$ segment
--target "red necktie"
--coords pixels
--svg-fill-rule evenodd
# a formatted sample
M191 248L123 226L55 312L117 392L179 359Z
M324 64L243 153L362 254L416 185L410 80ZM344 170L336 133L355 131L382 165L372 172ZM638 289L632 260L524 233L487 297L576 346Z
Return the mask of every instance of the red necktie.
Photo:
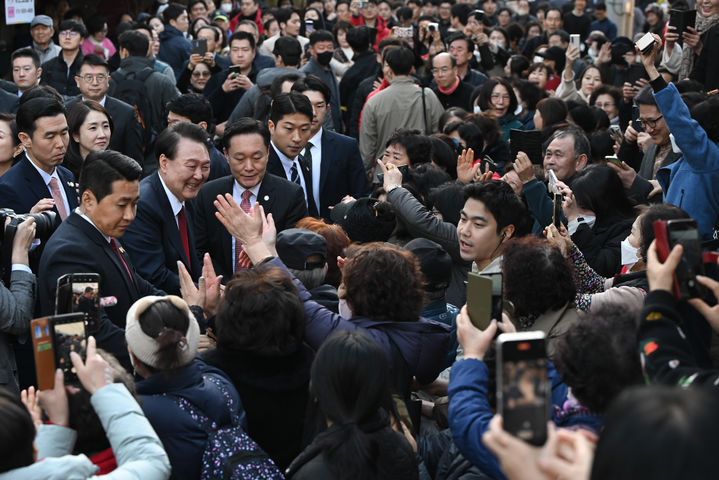
M191 261L187 227L187 223L184 205L180 210L177 215L178 226L181 239L185 252L187 260L187 264L188 270L191 269Z
M130 279L134 282L133 276L132 275L118 247L115 239L111 237L110 244L111 246L120 259L126 270Z
M252 191L246 190L241 194L241 200L240 207L244 212L249 214L251 210L251 204L250 199L252 195ZM235 243L234 255L235 257L235 272L243 269L242 265L240 262L240 257L242 250L242 244L236 240Z

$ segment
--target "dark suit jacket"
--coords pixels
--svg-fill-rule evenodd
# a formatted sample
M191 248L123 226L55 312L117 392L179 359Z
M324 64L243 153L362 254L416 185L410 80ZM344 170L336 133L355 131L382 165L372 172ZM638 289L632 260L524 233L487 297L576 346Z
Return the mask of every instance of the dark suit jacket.
M313 199L312 182L312 174L310 166L300 161L301 166L300 170L304 178L305 184L307 188L307 205L309 215L314 217L318 216L317 208ZM274 147L270 146L267 168L268 172L281 178L289 180L285 170Z
M180 295L180 286L176 261L181 260L187 268L188 263L176 221L166 194L159 177L160 173L156 172L140 181L140 199L138 204L136 217L121 239L139 273L146 279L169 294ZM188 228L188 237L191 260L188 270L196 282L201 274L201 259L196 254L195 240L192 225L191 202L186 202L185 206Z
M11 208L17 213L28 213L39 200L52 197L48 188L43 179L24 153L22 159L0 178L0 208ZM75 179L72 173L62 166L57 166L57 171L66 195L69 209L74 210L78 205L77 191L74 184ZM57 208L53 207L53 211L58 212ZM57 218L59 224L60 219L59 214Z
M111 116L113 125L113 129L110 142L108 149L120 152L136 160L141 165L143 165L144 159L142 133L140 125L134 108L128 104L122 101L106 95L105 108ZM81 100L81 96L77 96L66 100L66 106L68 113L72 105Z
M231 175L211 181L205 184L194 201L195 211L195 236L199 256L209 251L217 275L224 275L224 280L229 280L233 274L234 253L232 249L232 238L224 227L215 216L216 209L213 203L218 194L232 193L235 180ZM264 177L258 193L257 201L263 206L266 214L272 213L276 227L278 232L293 227L296 222L308 215L301 187L284 179L273 175L267 172Z
M5 89L0 89L0 112L5 113L10 113L14 114L17 112L18 104L19 100L17 94L13 94L4 90Z

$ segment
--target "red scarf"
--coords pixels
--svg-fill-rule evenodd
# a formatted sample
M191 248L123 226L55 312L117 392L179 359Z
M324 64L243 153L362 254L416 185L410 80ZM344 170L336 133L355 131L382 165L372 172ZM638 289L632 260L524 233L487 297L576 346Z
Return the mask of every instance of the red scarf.
M454 84L448 89L447 90L443 89L438 85L438 89L442 94L449 95L453 93L458 87L461 81L459 76L457 76Z

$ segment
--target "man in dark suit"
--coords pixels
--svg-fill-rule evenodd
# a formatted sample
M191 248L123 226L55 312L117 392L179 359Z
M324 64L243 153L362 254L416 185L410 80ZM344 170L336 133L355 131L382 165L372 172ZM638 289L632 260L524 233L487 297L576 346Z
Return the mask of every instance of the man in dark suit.
M115 151L91 152L83 166L83 183L80 187L81 205L53 234L44 249L39 268L39 301L41 314L51 314L54 309L56 284L59 277L68 273L94 272L100 275L100 296L115 298L114 305L105 306L99 331L96 335L99 345L116 355L127 356L124 336L125 316L131 305L138 299L148 295L165 295L141 276L117 239L122 236L135 217L135 209L139 196L139 179L143 171L137 162Z
M18 96L7 91L3 89L0 89L0 113L8 113L15 114L17 110L18 106Z
M357 141L350 137L322 128L325 116L329 110L330 89L317 77L313 75L308 76L295 82L292 89L307 96L313 106L314 114L311 130L311 137L302 153L305 162L310 165L310 183L316 210L322 218L330 220L330 207L336 205L348 194L356 198L366 197L372 192L365 172Z
M310 216L318 216L317 205L312 197L312 179L311 164L301 155L311 135L311 123L314 115L312 105L307 97L297 92L278 94L272 101L268 124L271 135L271 146L269 150L268 170L271 174L279 176L299 185L303 190L306 205Z
M113 128L108 149L118 151L136 160L142 165L144 157L144 149L141 128L134 108L125 102L106 95L110 83L109 66L105 60L94 54L89 54L82 59L79 72L74 79L82 95L67 99L66 104L68 112L74 103L81 100L92 100L102 104L112 118Z
M54 210L58 215L58 222L65 219L78 205L74 176L70 171L61 166L69 140L68 127L63 108L59 102L46 98L35 98L25 102L19 107L16 119L18 130L18 136L25 150L23 158L0 178L0 208L10 208L19 213L28 213L35 207L35 211Z
M158 156L159 169L140 183L140 198L135 219L124 235L123 242L140 274L158 287L170 294L180 295L180 285L177 262L181 261L196 282L201 274L201 257L197 255L193 230L192 200L196 197L210 172L210 159L206 143L208 134L201 126L185 122L178 122L161 133L155 144L155 151Z
M232 172L231 176L220 178L206 184L201 190L195 201L195 224L198 254L210 253L212 257L215 273L229 279L236 269L242 268L239 263L241 248L215 216L217 210L214 203L218 195L231 194L244 211L249 211L257 201L263 206L266 213L272 214L278 231L293 227L296 222L308 214L303 192L300 186L267 172L268 154L270 135L267 127L260 122L249 118L241 118L226 130L222 140L225 154Z

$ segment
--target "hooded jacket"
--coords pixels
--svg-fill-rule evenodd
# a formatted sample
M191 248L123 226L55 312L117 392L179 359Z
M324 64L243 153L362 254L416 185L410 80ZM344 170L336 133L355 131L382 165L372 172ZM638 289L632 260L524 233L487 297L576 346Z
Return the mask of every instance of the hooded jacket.
M159 35L160 47L158 54L159 59L169 64L172 68L176 79L180 76L183 64L189 58L192 53L192 44L184 36L181 32L171 25L166 25L164 29Z

